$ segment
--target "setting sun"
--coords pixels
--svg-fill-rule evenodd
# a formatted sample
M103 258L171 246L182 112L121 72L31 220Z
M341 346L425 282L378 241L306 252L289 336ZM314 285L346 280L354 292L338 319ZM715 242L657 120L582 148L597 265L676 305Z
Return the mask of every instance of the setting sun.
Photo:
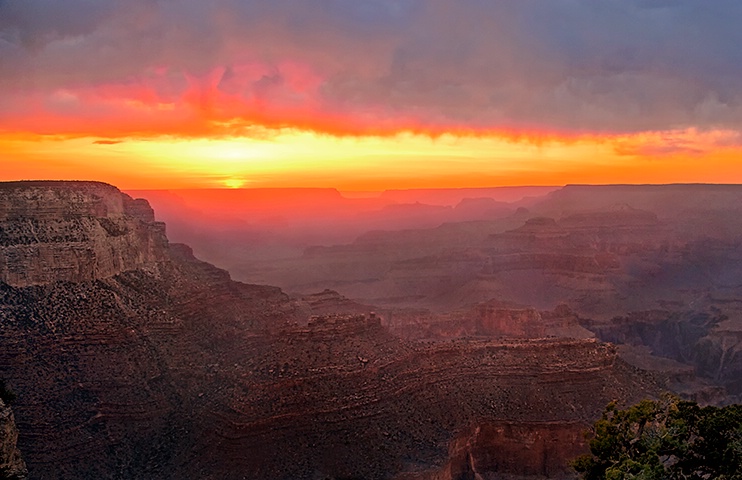
M112 141L85 137L17 136L0 134L0 147L5 153L1 180L47 177L63 179L99 179L127 188L298 187L327 187L353 191L382 190L391 188L476 187L525 184L534 185L556 185L572 183L742 182L742 170L738 166L742 150L733 143L733 132L674 131L657 134L594 135L577 137L513 138L497 133L461 133L432 136L420 133L402 132L392 135L337 136L296 129L264 130L249 137L199 138L124 138Z
M742 308L742 0L0 0L0 479L128 479L367 480L673 478L740 479L742 448Z
M726 65L739 64L735 56L722 63L727 44L714 36L705 47L716 53L713 61L689 36L661 21L662 8L631 7L618 19L586 5L595 22L580 22L572 4L552 7L565 13L566 28L545 28L545 17L535 5L471 6L385 2L348 5L331 15L302 4L285 11L278 5L250 13L229 2L205 3L196 18L188 8L141 5L131 11L105 2L107 15L80 13L80 27L52 28L53 20L39 22L38 31L12 27L13 19L35 18L20 6L4 6L10 26L0 22L0 52L7 66L0 79L0 181L29 178L92 179L110 182L123 188L328 187L358 191L404 188L598 183L742 182L740 127L741 109ZM693 24L699 17L679 8L677 15Z
M242 179L232 178L231 178L224 181L224 185L229 188L235 189L243 187L246 183L246 181Z

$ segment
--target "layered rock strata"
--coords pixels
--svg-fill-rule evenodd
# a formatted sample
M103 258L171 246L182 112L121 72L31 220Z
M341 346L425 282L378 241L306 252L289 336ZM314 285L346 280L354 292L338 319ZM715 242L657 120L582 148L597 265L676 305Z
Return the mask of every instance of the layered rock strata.
M374 318L350 317L312 322L305 328L286 329L281 335L250 343L253 351L228 402L213 413L209 423L221 427L209 433L208 449L190 468L202 472L217 471L216 478L241 478L234 472L249 472L248 478L390 478L431 478L441 471L453 472L451 478L461 478L459 443L479 427L486 432L471 450L479 473L571 478L567 460L584 449L584 439L576 433L585 429L612 398L626 403L659 391L653 381L617 359L614 349L592 341L560 340L463 341L440 343L408 343L391 336ZM560 437L573 443L559 447L553 444ZM495 433L506 424L509 433ZM239 452L253 452L247 458Z
M150 267L163 258L166 241L163 224L155 222L154 213L145 200L133 200L110 185L92 182L14 182L0 184L0 281L18 287L49 284L58 281L86 281L107 278L125 271Z
M368 233L351 244L308 249L302 257L270 266L278 274L262 276L292 290L331 288L356 301L381 307L393 331L414 340L483 336L597 336L601 339L646 348L649 354L680 362L730 395L723 401L737 401L742 393L740 378L742 353L742 231L741 212L742 185L700 185L624 186L568 186L503 220L442 225L435 229ZM695 380L687 379L674 384L681 390L702 401L724 397L691 387ZM583 320L581 327L574 317L548 316L560 305L566 305ZM635 349L631 356L641 364L663 364L658 358L639 360ZM658 310L664 317L656 322L652 317Z
M103 185L84 183L2 185L4 266L0 287L0 373L18 394L15 411L19 432L18 443L33 479L191 479L284 479L349 478L382 479L447 471L455 479L467 472L447 465L470 465L480 473L565 476L568 451L548 447L554 438L570 438L568 432L595 419L609 400L631 402L659 391L654 380L619 360L611 347L590 340L541 340L409 342L392 335L376 315L331 315L331 303L337 299L339 310L353 311L360 305L341 302L332 291L294 301L277 288L234 283L227 273L195 259L187 246L169 245L146 205ZM521 453L524 462L515 470L503 454L540 437ZM461 463L467 441L471 448Z
M528 339L554 337L567 338L594 338L594 333L583 327L578 316L567 306L563 304L552 310L544 311L493 300L470 308L444 314L435 314L425 311L415 311L387 312L386 317L390 330L401 337L411 340L434 340L464 338L499 338L503 337Z

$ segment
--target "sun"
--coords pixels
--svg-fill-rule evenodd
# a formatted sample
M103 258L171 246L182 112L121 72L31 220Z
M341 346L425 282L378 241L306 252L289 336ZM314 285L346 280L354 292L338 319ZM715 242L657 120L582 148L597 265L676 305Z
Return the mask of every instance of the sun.
M245 185L246 181L243 179L239 178L229 178L223 181L224 185L228 188L235 189L241 188Z

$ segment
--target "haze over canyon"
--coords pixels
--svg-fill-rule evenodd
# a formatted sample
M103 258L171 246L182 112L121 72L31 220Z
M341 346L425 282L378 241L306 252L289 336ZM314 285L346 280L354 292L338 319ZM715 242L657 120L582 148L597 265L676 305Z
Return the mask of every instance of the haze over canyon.
M586 450L584 432L611 400L626 405L670 391L705 404L737 403L742 393L742 258L740 251L742 187L734 185L585 186L391 191L352 199L330 189L123 192L104 183L35 181L0 183L0 376L16 397L7 415L0 466L20 479L27 466L29 478L440 479L575 478L569 461Z
M544 480L591 480L630 475L704 479L742 470L742 408L742 1L722 0L0 0L0 480ZM623 445L620 462L605 446Z

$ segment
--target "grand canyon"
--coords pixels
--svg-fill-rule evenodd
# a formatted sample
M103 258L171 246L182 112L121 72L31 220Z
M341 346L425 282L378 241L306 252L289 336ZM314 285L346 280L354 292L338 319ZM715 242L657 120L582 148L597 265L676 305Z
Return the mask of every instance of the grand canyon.
M0 0L0 480L742 480L742 48L742 1L719 0Z
M371 216L388 229L365 231L346 244L327 245L338 232L328 232L323 245L301 245L318 239L308 233L307 206L291 215L291 204L284 210L283 246L264 261L238 253L245 249L267 250L264 231L235 206L233 219L175 213L173 198L186 202L188 192L163 192L149 195L170 217L110 185L93 182L8 182L0 185L0 376L15 395L11 413L3 402L3 469L13 478L61 478L366 479L575 478L568 462L587 449L585 433L610 400L626 405L670 391L707 404L737 403L742 389L740 211L742 187L710 185L623 186L570 186L542 191L408 192L401 198L356 206L360 226ZM399 210L439 211L444 218L436 227L407 220L399 230ZM462 218L452 218L464 205L486 205ZM338 211L331 202L349 203L341 194L316 212ZM169 241L164 220L174 225L178 243ZM228 267L235 276L197 257Z

